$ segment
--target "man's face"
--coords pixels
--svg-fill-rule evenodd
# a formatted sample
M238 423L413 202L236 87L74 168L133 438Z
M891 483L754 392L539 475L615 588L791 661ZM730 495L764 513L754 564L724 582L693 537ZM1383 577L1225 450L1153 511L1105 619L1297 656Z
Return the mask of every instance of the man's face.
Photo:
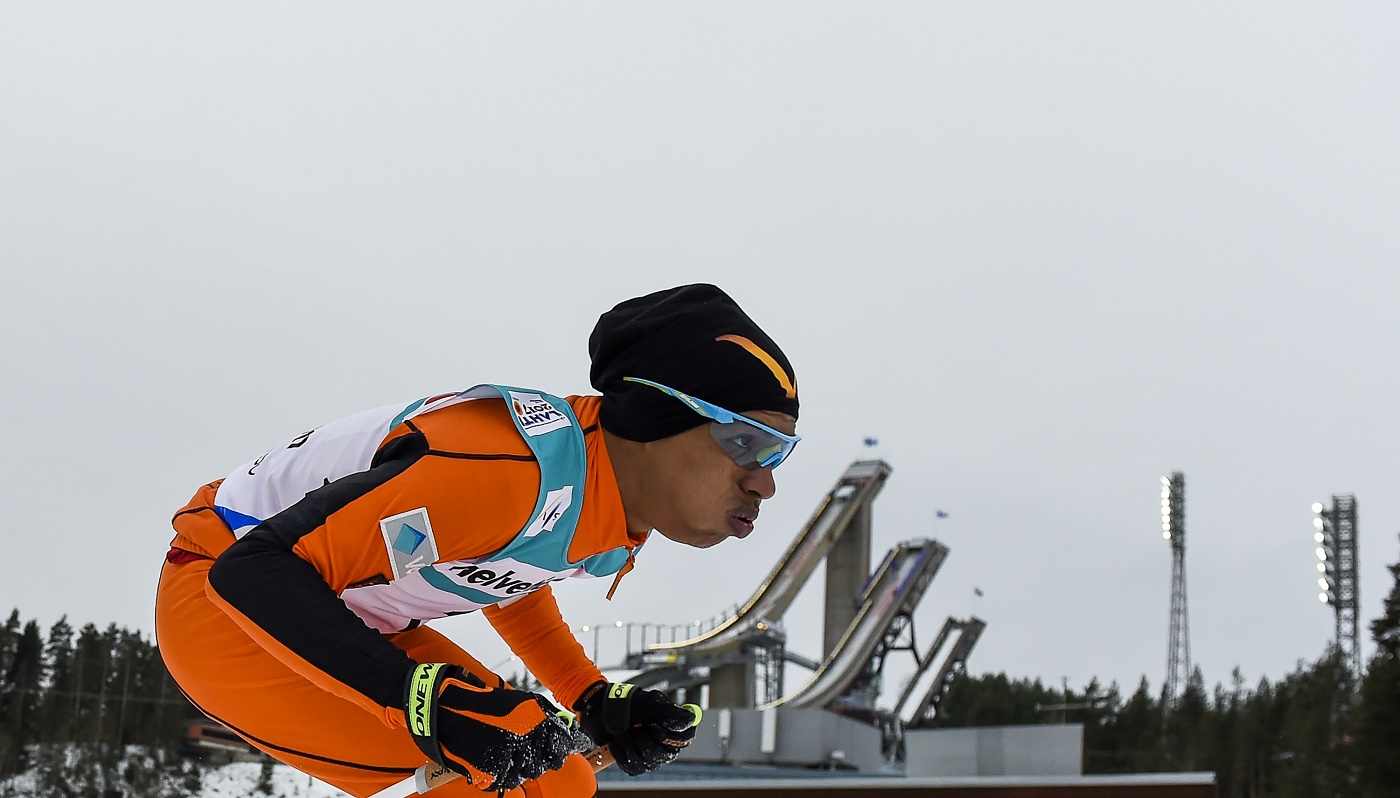
M651 493L649 519L657 532L674 541L701 548L711 547L729 537L746 537L753 529L761 501L772 497L776 490L772 467L747 470L736 464L713 437L708 422L688 431L648 444L648 487ZM786 434L795 434L795 420L785 414L768 411L751 411L743 415Z

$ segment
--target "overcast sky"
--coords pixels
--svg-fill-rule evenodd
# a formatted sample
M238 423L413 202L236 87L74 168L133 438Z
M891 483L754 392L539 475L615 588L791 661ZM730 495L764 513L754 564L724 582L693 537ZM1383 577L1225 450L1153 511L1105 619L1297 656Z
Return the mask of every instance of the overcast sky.
M694 280L722 285L782 344L800 376L803 441L752 537L700 553L657 539L609 605L604 582L574 582L556 591L569 622L691 622L746 599L870 435L895 472L876 505L875 559L898 540L932 535L952 549L918 616L925 641L945 618L975 612L990 624L968 665L975 672L1162 685L1167 654L1170 548L1160 535L1159 475L1185 471L1191 652L1209 682L1276 677L1325 650L1334 618L1316 593L1310 504L1341 492L1359 497L1362 620L1378 615L1400 547L1396 353L1400 250L1400 7L1390 3L378 3L8 3L0 9L0 371L7 428L0 497L8 554L0 559L0 606L36 618L151 628L153 593L173 514L200 485L306 429L368 407L490 381L587 393L586 338L598 314L627 297ZM819 587L788 613L792 650L820 653ZM440 626L492 665L508 653L479 618Z

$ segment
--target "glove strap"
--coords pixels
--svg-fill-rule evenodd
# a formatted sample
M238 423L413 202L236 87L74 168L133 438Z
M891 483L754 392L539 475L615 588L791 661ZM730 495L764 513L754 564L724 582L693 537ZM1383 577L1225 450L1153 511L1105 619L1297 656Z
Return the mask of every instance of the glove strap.
M422 663L415 666L405 686L405 717L409 731L420 750L438 765L444 765L441 750L437 740L438 717L437 697L441 683L452 671L446 663Z
M601 717L604 729L611 735L619 735L627 731L630 725L630 712L631 694L635 686L629 683L617 683L608 685L601 709Z

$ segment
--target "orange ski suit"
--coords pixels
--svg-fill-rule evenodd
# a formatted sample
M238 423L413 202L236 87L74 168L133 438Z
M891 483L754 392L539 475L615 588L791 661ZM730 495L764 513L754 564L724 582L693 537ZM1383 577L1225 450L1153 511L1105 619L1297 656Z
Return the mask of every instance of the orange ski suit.
M402 709L404 677L418 661L458 663L494 687L505 682L445 636L415 622L404 630L382 635L356 616L338 597L346 588L383 581L392 568L378 520L421 506L432 512L440 562L484 557L505 547L531 518L540 486L540 469L502 401L470 401L402 422L382 441L371 470L329 483L261 525L275 534L248 535L238 540L213 508L219 481L204 486L172 520L176 533L160 579L156 608L158 646L176 683L201 711L230 728L261 751L356 796L368 796L405 778L426 761L406 729ZM548 584L513 601L482 610L497 632L563 706L572 706L585 688L604 678L565 625ZM581 513L568 553L572 562L624 546L630 557L612 586L632 567L631 555L646 537L628 534L619 492L598 422L600 397L567 397L584 433L587 465ZM594 795L597 785L583 756L573 755L564 766L508 794L533 796ZM481 795L463 778L433 790L438 798Z

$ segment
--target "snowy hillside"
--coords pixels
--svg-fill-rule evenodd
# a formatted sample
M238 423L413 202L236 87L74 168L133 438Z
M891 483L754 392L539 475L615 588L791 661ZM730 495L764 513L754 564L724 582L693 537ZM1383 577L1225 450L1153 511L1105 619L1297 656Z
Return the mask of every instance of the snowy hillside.
M261 765L257 763L234 763L206 772L198 798L248 798L267 794L254 791L259 779ZM348 798L348 794L284 765L279 764L274 767L272 798Z
M167 796L179 795L194 798L348 798L347 793L315 780L289 767L279 764L273 767L271 792L257 790L262 768L260 762L236 763L208 769L202 775L200 791L187 793L167 787L155 792ZM7 780L0 780L0 798L53 798L40 786L37 768ZM137 792L130 792L130 798L149 798Z

